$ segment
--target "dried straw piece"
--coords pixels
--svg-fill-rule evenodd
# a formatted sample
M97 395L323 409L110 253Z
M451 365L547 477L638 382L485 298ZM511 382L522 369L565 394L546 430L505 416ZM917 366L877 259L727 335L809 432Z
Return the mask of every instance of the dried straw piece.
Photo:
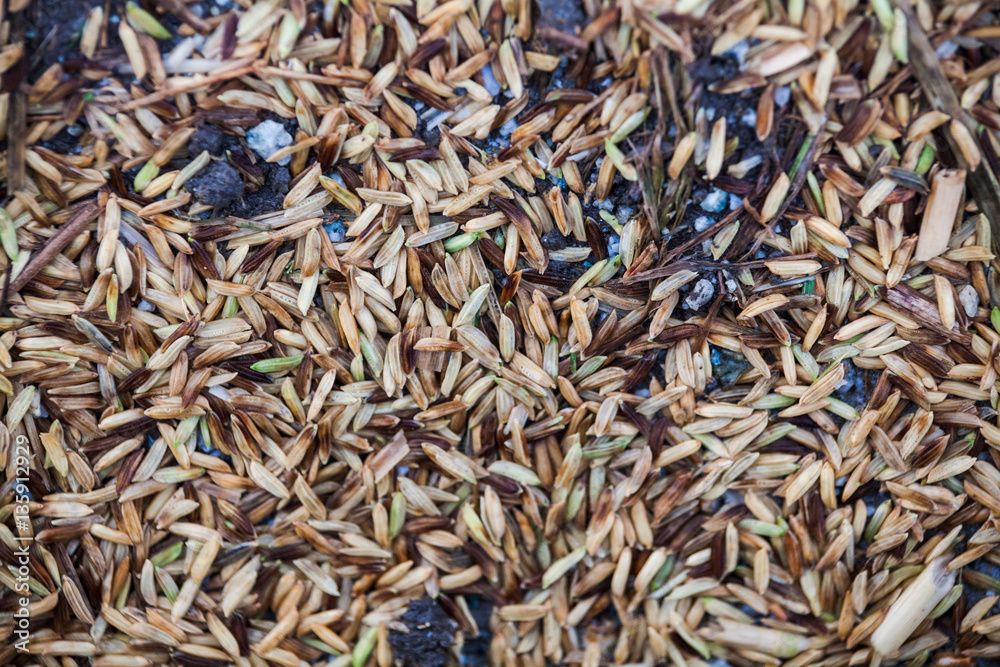
M897 651L948 592L951 588L956 576L954 572L947 570L948 556L940 556L926 565L923 570L892 605L884 618L871 636L872 647L879 653L888 656Z
M926 261L940 255L947 249L956 217L964 198L966 172L962 170L943 170L937 173L932 181L931 190L925 209L913 257L917 261Z

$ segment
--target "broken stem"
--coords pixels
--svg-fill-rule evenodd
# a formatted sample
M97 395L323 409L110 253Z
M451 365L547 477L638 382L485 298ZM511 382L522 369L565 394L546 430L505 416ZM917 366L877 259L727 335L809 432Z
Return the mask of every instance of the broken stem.
M20 291L27 284L89 224L97 217L100 210L96 202L91 202L79 208L69 220L61 226L55 234L33 255L19 274L11 280L8 289L4 296L3 303L6 303L7 293Z

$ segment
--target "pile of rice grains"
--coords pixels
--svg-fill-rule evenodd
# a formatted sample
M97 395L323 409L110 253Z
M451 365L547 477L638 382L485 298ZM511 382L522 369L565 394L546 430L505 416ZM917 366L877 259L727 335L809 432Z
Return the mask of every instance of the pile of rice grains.
M0 7L3 313L0 322L0 562L0 661L49 667L447 665L968 665L1000 658L1000 427L998 423L1000 186L1000 28L990 3L929 0L622 0L443 0L107 0L6 0Z

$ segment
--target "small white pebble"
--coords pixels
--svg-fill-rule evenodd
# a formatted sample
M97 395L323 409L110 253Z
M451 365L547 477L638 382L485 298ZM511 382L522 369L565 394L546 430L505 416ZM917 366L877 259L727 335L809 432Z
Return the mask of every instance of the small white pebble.
M147 312L152 312L156 309L154 305L144 299L139 302L138 309Z
M742 205L742 198L734 194L729 194L729 208L731 211L739 209Z
M607 247L608 251L608 257L611 258L619 254L620 242L620 238L618 235L610 234L608 237L608 243Z
M727 51L726 53L734 56L738 61L741 70L744 69L746 56L750 48L750 46L747 40L742 40Z
M517 129L518 125L516 119L512 119L500 127L500 134L505 137L509 136Z
M268 119L247 131L247 145L261 157L266 159L280 149L292 144L293 138L285 129L283 125L275 121ZM276 162L283 166L289 164L291 157L287 156Z
M731 294L736 292L738 287L737 282L733 279L727 279L725 283L726 284L727 292Z
M755 110L751 109L747 109L744 113L741 118L741 122L745 125L751 127L755 127L756 123L756 114Z
M967 315L971 317L975 316L978 310L979 302L979 297L978 293L972 285L965 285L958 293L958 297Z
M709 302L714 295L715 289L713 283L705 279L701 279L696 284L684 302L686 308L697 311Z
M608 199L598 201L596 204L600 209L608 211L612 210L614 206L612 202Z
M715 117L716 113L716 108L706 108L705 111L705 116L709 121L713 121Z
M697 218L694 222L694 227L696 232L700 233L704 231L710 227L714 222L712 219L706 216L702 216Z
M721 212L725 208L728 203L728 194L721 190L714 190L705 197L699 206L706 212Z
M775 94L775 103L780 106L784 106L789 102L790 98L790 86L783 86L776 89Z
M623 206L618 209L617 213L617 217L619 224L623 225L627 223L634 213L634 208L627 206Z
M648 387L645 388L640 388L633 390L633 394L641 397L648 398L652 395Z

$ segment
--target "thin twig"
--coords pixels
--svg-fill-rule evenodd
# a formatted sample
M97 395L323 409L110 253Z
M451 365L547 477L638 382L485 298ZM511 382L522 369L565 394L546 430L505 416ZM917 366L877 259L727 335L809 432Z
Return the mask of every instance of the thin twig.
M97 218L100 209L96 202L90 202L77 210L68 222L64 223L54 235L31 258L20 273L10 281L9 290L16 293L26 285L90 223ZM3 302L5 305L7 295L5 291Z

